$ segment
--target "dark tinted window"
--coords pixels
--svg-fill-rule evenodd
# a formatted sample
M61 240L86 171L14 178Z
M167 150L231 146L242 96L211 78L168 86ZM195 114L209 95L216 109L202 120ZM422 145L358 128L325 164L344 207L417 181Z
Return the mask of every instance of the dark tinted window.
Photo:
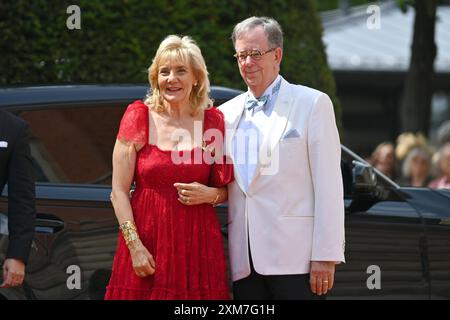
M112 152L120 120L124 112L125 106L112 106L89 106L62 108L52 108L21 112L20 116L27 121L31 129L31 150L35 163L38 182L77 183L111 184L111 172L112 168L111 161Z

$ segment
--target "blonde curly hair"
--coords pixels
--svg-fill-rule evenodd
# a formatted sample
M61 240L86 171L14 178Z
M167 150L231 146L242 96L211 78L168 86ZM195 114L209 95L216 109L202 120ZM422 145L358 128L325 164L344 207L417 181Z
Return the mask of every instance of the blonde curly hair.
M190 113L194 115L199 111L212 106L212 101L209 97L210 85L207 68L200 49L193 39L187 35L182 37L175 35L169 35L162 41L148 70L148 79L151 87L151 91L146 97L144 103L157 112L163 112L165 108L158 83L158 74L160 66L167 61L178 61L190 67L197 81L197 85L193 86L189 99L192 112Z
M432 149L428 144L426 137L421 133L415 134L411 132L407 132L400 134L397 138L395 153L397 159L401 161L405 160L405 159L412 149L417 148L422 148L420 149L425 150L430 154L434 153Z

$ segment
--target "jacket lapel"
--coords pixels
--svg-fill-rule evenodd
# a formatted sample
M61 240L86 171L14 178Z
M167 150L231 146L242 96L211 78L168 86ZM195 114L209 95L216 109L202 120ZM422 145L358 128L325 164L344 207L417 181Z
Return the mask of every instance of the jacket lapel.
M234 164L235 162L235 156L233 150L233 146L232 142L238 126L241 119L243 115L245 105L245 101L247 94L247 92L237 97L235 103L233 103L233 110L227 112L228 118L227 116L228 127L225 136L226 154L230 156ZM234 165L234 176L237 183L243 192L245 193L245 191L242 179L238 171Z
M281 155L278 154L278 144L287 125L292 107L290 92L290 84L285 80L283 78L275 106L270 117L270 128L268 132L265 136L260 148L258 158L258 163L255 170L255 174L249 186L249 190L254 183L262 173L271 175L272 169L278 170L279 158ZM270 163L270 168L267 167Z

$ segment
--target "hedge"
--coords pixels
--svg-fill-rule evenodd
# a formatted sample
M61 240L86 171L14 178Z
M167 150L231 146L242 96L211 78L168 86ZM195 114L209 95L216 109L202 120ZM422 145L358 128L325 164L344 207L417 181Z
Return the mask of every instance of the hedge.
M236 0L190 0L156 0L150 1L128 0L107 0L99 1L87 0L71 1L49 0L20 0L10 1L0 0L0 85L75 83L146 83L148 66L161 40L169 34L191 35L198 43L205 57L212 84L244 89L245 86L238 73L230 36L234 24L250 15L262 15L274 17L282 25L285 36L284 55L281 72L288 81L314 87L329 94L335 105L336 118L340 124L340 105L336 97L335 83L327 63L323 44L321 40L322 28L316 10L316 2L312 0L252 0L248 1ZM81 13L81 29L68 30L66 22L70 15L66 11L71 4L79 6Z

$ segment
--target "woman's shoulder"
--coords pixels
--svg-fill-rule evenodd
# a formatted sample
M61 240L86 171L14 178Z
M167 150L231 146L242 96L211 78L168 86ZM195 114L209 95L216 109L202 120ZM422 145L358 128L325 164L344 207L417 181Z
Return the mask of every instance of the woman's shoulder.
M118 134L118 138L124 141L140 143L145 143L148 135L148 108L141 100L137 100L129 104L121 120Z
M149 109L145 103L141 100L136 100L128 105L124 113L123 118L124 119L136 119L134 120L142 119L142 121L147 120L148 120Z
M450 188L450 181L444 176L440 176L432 180L431 181L429 184L429 188Z
M223 113L217 108L215 107L211 107L205 110L205 119L207 119L213 123L220 123L224 121L224 117Z
M141 100L135 100L134 102L130 103L127 107L127 111L147 111L148 109L147 105Z

